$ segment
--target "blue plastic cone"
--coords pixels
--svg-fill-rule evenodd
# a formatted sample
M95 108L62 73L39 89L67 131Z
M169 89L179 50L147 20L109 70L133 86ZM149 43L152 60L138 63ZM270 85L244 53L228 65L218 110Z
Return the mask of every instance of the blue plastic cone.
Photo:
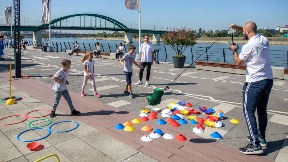
M165 125L167 122L162 119L158 119L160 120L157 120L157 124L160 125Z
M113 127L118 130L124 129L124 125L122 124L118 124Z
M191 122L189 123L193 124L197 124L199 123L195 120L193 119L189 121Z
M163 131L159 129L155 129L154 132L160 134L162 137L164 134L164 132Z
M177 103L180 105L183 106L187 105L186 104L186 102L182 101L181 101Z
M177 115L172 115L171 118L175 120L177 120L182 119Z
M188 124L188 123L185 119L181 119L180 121L179 119L179 124L184 125L184 124Z
M221 139L222 139L222 134L221 136L218 132L214 132L210 134L211 137L218 140Z

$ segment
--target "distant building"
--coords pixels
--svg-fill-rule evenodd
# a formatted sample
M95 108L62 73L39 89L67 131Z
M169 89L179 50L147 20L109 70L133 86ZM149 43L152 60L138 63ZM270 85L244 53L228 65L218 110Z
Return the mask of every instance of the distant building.
M281 33L288 33L288 25L286 25L283 27L278 26L275 30L279 31Z

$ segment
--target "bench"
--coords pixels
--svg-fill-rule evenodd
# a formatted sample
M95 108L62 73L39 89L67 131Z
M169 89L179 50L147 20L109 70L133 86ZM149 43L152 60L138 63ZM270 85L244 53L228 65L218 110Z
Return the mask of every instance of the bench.
M102 57L102 58L106 59L110 59L115 60L116 58L116 53L100 52L100 54Z
M197 71L198 69L218 72L222 72L236 74L246 74L246 66L241 65L239 66L238 66L234 64L225 63L215 62L197 61L195 62ZM288 79L288 68L278 67L272 67L273 77L279 79Z

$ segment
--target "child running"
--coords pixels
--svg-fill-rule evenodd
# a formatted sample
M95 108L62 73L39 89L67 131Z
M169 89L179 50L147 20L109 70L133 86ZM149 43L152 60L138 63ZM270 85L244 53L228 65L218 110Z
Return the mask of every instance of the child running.
M80 112L76 110L75 109L73 105L72 101L67 88L67 85L69 85L69 83L67 79L68 75L68 70L69 70L71 65L71 61L67 59L65 59L61 62L62 66L62 69L61 69L55 73L55 74L52 78L53 81L54 79L54 85L52 89L55 90L55 97L53 107L53 109L50 115L51 118L53 118L57 115L55 115L56 109L58 105L62 95L64 95L63 96L67 102L71 111L71 115L78 115Z
M128 53L125 54L120 61L121 64L125 63L124 64L124 71L126 79L127 84L124 92L125 94L129 94L130 99L131 98L135 98L134 97L132 90L132 85L131 87L132 79L131 81L132 76L133 68L132 69L133 63L139 67L141 69L143 69L143 66L140 65L135 62L135 55L134 55L136 47L132 45L130 45Z
M93 53L91 52L87 52L85 56L84 56L82 60L84 67L84 79L81 92L81 96L85 96L84 91L85 88L87 84L87 82L90 78L91 82L91 83L94 89L94 96L97 96L99 98L101 97L99 93L97 93L95 81L94 74L94 67L95 61L93 59Z

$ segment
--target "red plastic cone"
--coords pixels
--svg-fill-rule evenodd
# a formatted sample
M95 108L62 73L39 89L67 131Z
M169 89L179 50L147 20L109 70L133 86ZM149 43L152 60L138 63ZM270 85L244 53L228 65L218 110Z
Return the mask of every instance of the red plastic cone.
M180 141L186 141L188 139L183 135L181 134L177 136L176 135L175 140Z
M140 120L143 122L149 121L149 118L145 117L141 117Z

